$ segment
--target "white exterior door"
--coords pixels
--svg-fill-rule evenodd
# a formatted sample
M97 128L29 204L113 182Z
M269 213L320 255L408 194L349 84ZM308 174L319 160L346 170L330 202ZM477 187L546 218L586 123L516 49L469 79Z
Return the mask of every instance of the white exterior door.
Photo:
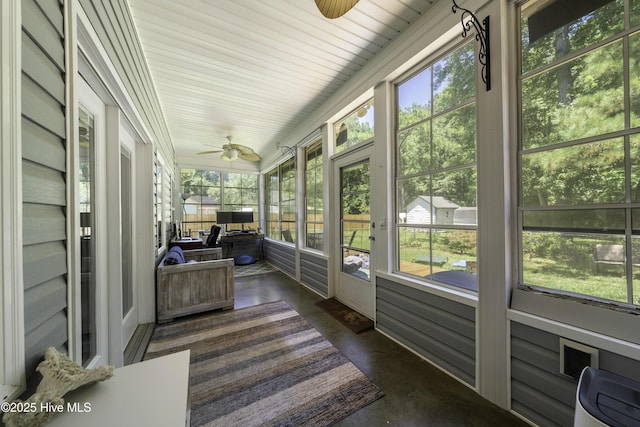
M106 141L106 111L105 104L83 79L79 78L78 140L74 152L74 161L76 170L75 195L75 208L79 213L80 230L76 230L79 242L79 258L76 263L78 277L74 291L74 296L71 308L74 320L72 328L73 355L76 360L86 367L93 367L108 363L107 265L105 260L107 259L106 198L106 166L104 162Z
M335 195L334 206L336 206L334 222L335 230L334 241L338 243L334 249L336 255L335 272L335 297L344 304L372 319L374 318L374 286L372 282L373 242L372 225L370 213L371 188L370 183L370 149L364 148L334 160L334 171Z

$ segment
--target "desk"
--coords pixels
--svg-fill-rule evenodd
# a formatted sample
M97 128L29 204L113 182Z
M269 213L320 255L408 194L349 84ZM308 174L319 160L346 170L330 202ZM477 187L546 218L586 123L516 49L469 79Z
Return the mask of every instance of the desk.
M113 377L105 381L92 384L71 392L64 396L66 410L52 419L48 426L72 427L77 426L107 427L120 426L188 426L190 416L189 381L189 360L190 350L180 352L115 369ZM81 412L66 411L68 404L72 405L77 402L75 408L84 409L86 404L90 405L89 411Z
M184 250L199 249L203 249L203 242L202 238L184 238L180 239L175 239L170 241L169 247L178 246Z
M223 258L230 258L242 255L250 255L257 259L262 259L263 253L263 246L264 234L252 233L236 233L232 234L227 234L220 237L220 243L222 250L222 254Z

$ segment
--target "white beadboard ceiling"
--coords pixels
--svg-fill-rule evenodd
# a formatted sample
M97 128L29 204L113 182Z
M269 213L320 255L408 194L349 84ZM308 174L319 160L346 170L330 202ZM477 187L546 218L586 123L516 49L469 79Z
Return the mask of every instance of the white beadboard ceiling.
M265 158L273 144L296 127L379 52L428 9L435 0L361 0L342 17L331 20L323 17L312 0L128 0L176 151L178 162L187 162L199 152L226 144L226 135L232 135L234 143L247 145ZM211 164L218 164L219 154L211 154Z

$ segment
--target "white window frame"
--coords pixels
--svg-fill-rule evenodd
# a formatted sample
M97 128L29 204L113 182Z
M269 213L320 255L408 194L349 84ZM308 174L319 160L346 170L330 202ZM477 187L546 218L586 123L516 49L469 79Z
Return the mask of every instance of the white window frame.
M297 177L298 175L296 157L289 157L274 167L270 169L264 174L265 178L264 182L265 198L265 235L269 238L283 242L287 244L294 245L298 238L298 223L297 219L293 221L283 221L283 204L282 193L283 177L282 168L289 162L293 162L294 175L293 179L294 187L294 199L297 194L298 188L297 184L298 182ZM278 219L275 221L269 221L269 215L270 207L269 203L273 202L268 195L270 193L269 182L266 178L267 175L272 173L277 171L278 183L278 198L277 202L278 212ZM293 242L287 242L282 235L283 230L282 223L295 224L293 229L296 233L296 235ZM277 223L278 231L278 237L268 237L269 223ZM294 209L297 209L297 204L294 204ZM284 202L291 202L291 200L289 199Z
M394 245L393 274L408 278L419 283L433 285L433 280L411 274L400 270L400 242L399 231L408 226L398 224L398 181L406 177L398 175L398 134L419 124L427 121L427 119L412 124L398 131L398 87L432 67L445 57L468 44L473 42L468 40L456 38L444 43L442 47L435 51L418 65L402 75L393 82L394 97L393 98L394 120L393 124L394 128L393 144L394 156L393 160L395 167L392 177L394 181L393 190L395 194L393 208L393 238ZM448 230L473 231L476 235L476 257L475 262L477 266L479 247L478 235L479 225L476 218L476 223L472 225L439 225L430 223L422 224L416 224L414 228L420 228L426 230ZM476 209L478 209L480 194L480 184L477 177L478 172L479 144L480 136L476 126L476 161L463 165L463 169L473 167L476 173ZM478 94L482 87L477 81L472 102L456 108L465 108L471 105L474 106L477 124L479 115L478 108ZM477 290L473 291L454 285L440 282L435 282L438 286L443 284L446 288L467 293L477 293ZM421 172L421 176L432 178L443 170L435 171L430 170L426 172ZM432 112L428 119L432 122L434 116ZM477 76L479 70L476 65L474 72ZM430 150L433 144L433 139L429 143ZM474 62L476 54L474 50ZM430 262L429 268L433 267ZM448 172L453 169L449 167Z
M325 218L324 214L325 196L325 189L323 184L319 193L314 193L315 196L321 196L323 203L323 219L321 222L309 220L307 214L308 210L307 208L309 192L308 194L307 166L308 150L311 149L316 150L319 148L320 152L321 166L314 168L320 171L322 175L321 184L325 181L324 177L325 169L325 163L326 155L324 152L324 145L321 138L319 137L303 147L303 155L299 156L304 160L300 162L301 173L299 174L302 178L301 188L303 192L302 197L303 202L300 210L304 213L301 228L298 233L300 236L304 236L304 248L311 251L324 252L324 241L320 249L308 246L307 225L310 224L322 225L324 228Z
M172 220L172 200L173 194L172 190L173 176L173 171L168 166L162 155L156 150L154 165L154 187L154 218L156 255L161 256L163 252L167 250L168 244L167 238L170 232L169 228L169 224ZM158 196L158 191L159 187L161 192L160 196ZM158 218L160 223L158 226Z
M614 351L623 353L632 347L633 358L637 354L637 350L640 346L640 338L637 332L640 327L640 316L631 315L627 312L603 307L589 302L589 297L569 299L560 297L552 288L546 288L545 292L535 291L516 285L513 290L511 301L511 308L508 312L508 318L514 320L533 325L560 335L583 334L577 335L575 339L584 339L584 335L603 337L595 346L621 346ZM513 281L522 282L518 279L522 274L522 249L521 242L517 242L516 253L517 257L515 261L517 274ZM514 41L520 37L520 25L514 25L513 32ZM521 223L517 223L514 229L514 233L520 236L522 229ZM514 23L518 22L520 14L519 8L515 7L514 14ZM519 58L520 43L514 48L517 53L512 59ZM514 167L519 174L520 164L513 158ZM521 109L519 101L515 104L515 110ZM520 97L520 84L515 91ZM519 70L519 66L513 63L514 69ZM593 46L589 46L589 50L593 50ZM521 72L517 71L519 77ZM519 196L519 187L517 191Z
M3 402L15 399L25 388L24 308L23 295L22 223L21 138L21 41L22 34L21 17L21 2L17 0L5 0L0 3L0 119L2 123L0 130L0 216L0 260L2 291L0 295L0 312L2 323L0 330L0 392Z

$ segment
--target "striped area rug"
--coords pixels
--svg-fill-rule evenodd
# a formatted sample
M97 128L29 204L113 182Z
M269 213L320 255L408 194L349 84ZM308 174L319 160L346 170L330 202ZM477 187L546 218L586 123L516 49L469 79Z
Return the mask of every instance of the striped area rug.
M381 397L384 393L285 302L280 301L239 310L226 311L182 320L157 327L147 350L145 360L186 349L191 349L190 375L191 379L191 426L328 426Z

